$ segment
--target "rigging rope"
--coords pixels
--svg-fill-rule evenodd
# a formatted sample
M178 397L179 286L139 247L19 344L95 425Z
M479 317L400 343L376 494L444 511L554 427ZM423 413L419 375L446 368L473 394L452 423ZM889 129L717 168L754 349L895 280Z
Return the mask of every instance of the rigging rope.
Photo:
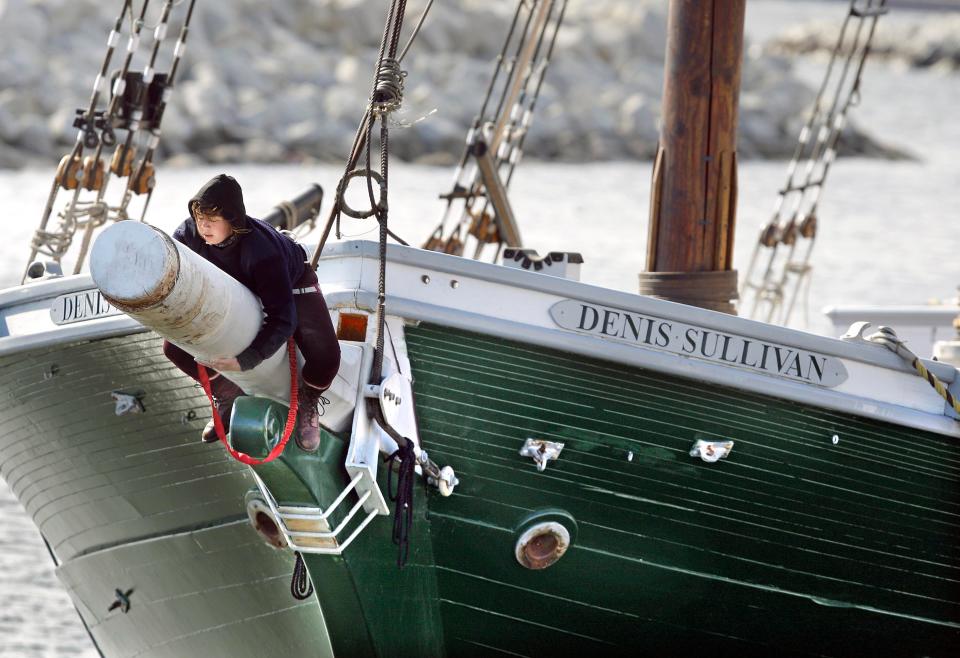
M185 46L185 41L196 0L191 0L173 54L170 72L166 74L156 72L156 61L167 31L172 9L186 0L165 0L157 24L149 26L145 20L151 0L144 0L138 13L134 14L132 0L125 0L107 39L107 50L93 85L93 93L85 110L78 110L74 124L78 129L77 139L71 151L59 164L40 223L32 241L28 266L40 254L59 262L67 254L77 230L83 230L83 238L73 273L78 273L82 267L94 230L109 220L120 221L129 219L128 208L134 194L145 196L140 219L144 219L154 188L152 159L160 139L160 123ZM154 41L147 65L141 74L131 72L131 63L141 44L141 34L144 28L152 31ZM111 206L104 201L111 174L129 178L118 206ZM119 43L129 17L129 30L124 61L111 77L107 74ZM58 213L59 226L52 230L47 228L60 189L72 191L64 210ZM134 168L135 150L134 141L149 131L146 153ZM116 147L107 167L101 157L104 147ZM103 93L109 87L110 93L105 110L96 110ZM90 202L79 199L83 190L96 191L95 201ZM126 129L127 137L119 143L115 132L117 128ZM83 156L84 148L92 149L91 155ZM25 269L21 282L27 278Z
M384 462L388 464L387 471L387 487L389 499L395 503L395 512L392 535L392 542L398 546L398 556L397 565L402 568L407 561L409 554L409 535L413 520L413 503L416 459L412 442L408 441L399 445L398 449L384 458ZM394 462L398 470L396 491L394 491L392 484Z
M354 213L345 202L346 189L351 178L361 175L371 175L369 166L364 170L357 170L356 166L363 152L370 133L371 123L375 120L372 110L373 95L376 91L377 83L380 79L382 62L386 37L386 30L381 44L374 84L374 91L371 95L371 105L366 110L356 131L344 173L338 184L333 204L320 239L310 260L310 266L315 270L324 247L334 226L338 238L342 235L340 229L341 214L349 210ZM434 2L430 0L425 7L411 36L399 57L394 58L397 64L401 63L408 50L415 40ZM388 235L404 246L409 244L387 228ZM371 203L371 212L363 216L372 216L375 204ZM398 86L402 92L402 78L404 73L400 71L401 80ZM391 4L390 16L394 15L394 6ZM351 216L357 217L360 215L347 213ZM368 181L368 187L372 184Z
M388 214L389 130L386 116L398 108L402 102L403 78L396 55L407 0L393 0L381 44L376 76L369 109L370 119L367 123L366 150L366 171L372 173L371 162L372 141L374 125L379 119L380 125L380 176L381 202L374 199L372 175L367 174L367 187L369 200L379 223L379 258L376 343L369 383L381 386L385 336L385 306ZM412 521L413 494L411 474L415 465L415 449L413 440L399 434L384 417L378 399L367 399L367 411L387 433L397 441L398 450L391 456L392 460L399 459L400 470L399 497L395 499L394 522L394 542L398 544L398 567L404 567L409 551L409 528ZM388 467L388 478L393 468Z
M743 308L751 304L745 316L782 324L789 322L802 286L810 277L810 260L818 229L817 210L825 181L836 154L838 141L846 122L848 110L859 102L862 76L879 17L887 13L886 0L868 0L862 9L857 0L850 0L850 5L807 120L801 132L787 171L787 182L779 191L772 219L762 229L747 268L740 291ZM843 51L846 55L828 103L824 103ZM847 38L848 29L855 23L850 44ZM766 255L766 265L759 267L762 253ZM798 258L796 254L801 245L806 247ZM860 39L866 25L865 38Z
M495 204L477 162L468 168L471 157L484 157L488 152L496 176L500 178L504 189L508 187L523 153L522 147L531 126L534 112L552 56L567 5L567 0L519 0L499 53L479 111L467 133L464 149L455 171L453 189L440 197L447 201L440 221L425 243L423 248L461 255L470 236L477 240L473 258L479 258L485 245L496 244L495 260L508 236L499 234L497 219L502 225L512 214L505 199ZM490 116L487 112L498 88L496 108ZM452 211L457 202L463 202L458 215ZM447 233L447 223L456 215L452 228Z
M298 600L304 600L308 598L313 594L314 590L308 571L301 553L299 551L295 551L296 558L290 586L292 596Z
M894 331L888 327L880 327L877 332L868 336L867 340L883 345L899 356L913 368L918 375L927 381L956 413L960 415L960 401L953 395L939 378L927 369L920 359L906 347L904 341L897 337Z
M433 4L433 0L428 0L414 29L406 44L397 58L397 62L402 62L413 43L417 37Z
M133 12L131 0L125 0L108 38L107 49L100 70L95 79L87 111L80 116L75 123L79 130L73 149L61 162L53 181L39 226L32 242L30 255L20 283L26 280L27 270L38 254L50 255L58 262L68 248L77 224L66 222L56 231L47 231L46 228L61 186L75 185L79 191L82 172L79 166L79 158L85 145L94 145L99 141L95 132L96 108L105 85L106 75L116 47L119 42L120 34L127 12ZM70 205L76 203L76 193Z
M406 244L390 231L388 223L389 141L388 116L401 106L405 74L400 67L400 63L417 34L432 4L427 5L403 52L398 57L397 52L407 0L392 0L377 57L377 63L369 102L356 132L344 173L337 186L334 201L321 238L310 261L311 268L315 269L330 233L335 225L339 238L341 215L376 218L379 230L379 258L376 337L374 356L369 383L379 386L382 382L385 326L386 255L388 236ZM383 416L378 400L369 398L366 402L368 413L387 434L397 442L398 450L392 455L391 464L399 460L401 474L414 468L416 447L412 440L398 433ZM412 488L407 496L402 487L395 509L395 536L400 548L398 565L402 567L408 556L407 532L412 518ZM350 180L361 176L365 178L369 206L369 211L357 211L346 204L345 196ZM379 141L379 172L372 168L372 143L376 123L380 122ZM362 156L366 165L358 170L357 165ZM374 182L379 186L379 195L374 193ZM408 478L403 477L403 486L407 487Z
M143 221L153 193L152 173L149 182L143 179L152 169L152 161L159 143L161 133L160 125L175 82L181 59L185 51L187 38L196 0L191 0L186 16L173 51L173 58L170 70L164 82L164 90L154 113L153 125L145 154L140 162L135 175L129 177L126 195L129 196L130 192L136 192L136 187L149 183L149 189L141 215L141 221ZM184 0L178 0L174 5Z

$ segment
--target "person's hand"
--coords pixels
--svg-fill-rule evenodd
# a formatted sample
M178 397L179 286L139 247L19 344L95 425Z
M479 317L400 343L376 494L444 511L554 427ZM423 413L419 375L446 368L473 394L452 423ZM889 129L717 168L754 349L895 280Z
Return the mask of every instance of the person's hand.
M216 358L213 358L208 361L204 361L196 358L196 362L220 372L240 371L241 369L239 362L235 357L220 357Z

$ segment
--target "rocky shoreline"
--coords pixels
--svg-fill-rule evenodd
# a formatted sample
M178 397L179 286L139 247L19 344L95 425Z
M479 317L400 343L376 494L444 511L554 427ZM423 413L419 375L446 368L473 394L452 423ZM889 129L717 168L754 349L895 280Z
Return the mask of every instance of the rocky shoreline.
M934 20L920 18L890 21L886 16L879 19L871 48L871 57L909 68L934 68L949 74L960 70L960 14L940 15ZM773 55L790 56L817 54L827 56L834 50L839 32L839 27L835 22L817 21L793 27L767 44L765 50Z
M232 0L197 4L181 72L164 120L160 156L165 163L343 161L367 97L384 18L384 4L360 0ZM571 0L554 59L538 103L538 114L525 144L526 157L572 161L647 159L655 152L661 91L665 25L664 3L652 0ZM75 109L86 104L120 2L89 0L0 0L0 40L6 47L0 66L0 167L13 168L56 162L72 145L76 134L71 125ZM461 0L435 4L405 66L409 72L403 109L396 119L405 126L390 133L393 154L408 161L443 163L458 158L466 130L479 107L514 4ZM794 75L789 60L748 47L743 72L739 157L789 158L814 92ZM844 137L843 152L885 157L898 156L897 150L879 144L854 125ZM408 26L414 23L425 1L408 2ZM159 5L147 13L147 25L155 24ZM169 34L172 41L180 26L173 20Z

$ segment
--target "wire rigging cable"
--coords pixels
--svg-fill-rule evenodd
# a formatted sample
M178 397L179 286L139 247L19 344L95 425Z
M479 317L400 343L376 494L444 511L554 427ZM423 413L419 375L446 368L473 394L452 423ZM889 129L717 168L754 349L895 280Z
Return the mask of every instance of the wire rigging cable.
M851 0L808 119L802 129L792 159L788 166L786 183L779 191L772 218L761 231L741 285L741 313L752 318L782 324L789 322L802 286L808 285L811 274L810 260L818 229L818 207L827 175L836 156L837 144L846 122L848 110L859 102L862 75L879 17L887 12L886 0Z
M440 197L446 201L441 220L423 246L427 249L462 255L470 236L476 241L472 257L480 258L486 245L495 245L494 261L504 245L521 247L519 231L505 192L522 157L524 143L529 132L537 103L567 6L566 0L520 0L514 13L479 110L466 136L464 149L455 172L453 189ZM488 111L495 97L496 110Z
M356 218L375 217L379 228L379 260L376 335L374 356L369 383L378 386L382 383L385 342L386 254L388 235L398 239L388 228L389 150L389 115L401 107L406 73L400 67L401 59L418 33L432 3L428 3L403 52L397 53L407 0L392 0L382 36L369 102L356 133L344 173L337 186L335 197L326 226L310 262L314 270L334 224L340 236L339 224L342 213ZM399 546L398 567L405 564L409 550L409 531L412 520L413 478L409 476L417 461L417 449L413 441L397 432L384 417L378 399L367 399L367 412L396 443L399 448L389 457L390 468L396 463L401 475L395 497L395 519L394 540ZM359 212L346 204L345 197L348 185L354 178L364 178L370 209ZM374 171L372 153L375 129L379 121L379 168ZM357 168L360 157L364 157L364 168ZM379 193L373 189L376 183Z
M80 272L94 231L108 221L128 220L130 203L135 195L145 197L139 219L144 219L155 186L153 158L159 144L162 116L170 97L179 64L185 50L185 44L196 0L190 0L177 41L173 48L169 73L157 72L158 56L165 40L173 9L188 0L164 0L157 23L148 26L146 19L151 0L144 0L136 14L132 0L125 0L109 34L106 53L94 82L91 98L85 109L79 109L73 125L78 128L77 138L71 151L60 162L37 230L32 240L30 257L21 281L25 280L31 264L39 254L59 263L67 253L78 230L84 231L74 273ZM131 62L141 46L141 36L145 27L153 40L147 64L142 71L131 70ZM106 194L111 176L127 179L119 202L115 206L106 203ZM61 189L69 192L69 201L57 215L59 222L54 229L47 228ZM120 67L110 76L110 66L126 29L125 56ZM105 148L115 147L108 164L102 156ZM109 96L104 110L98 109L102 97L109 87ZM136 156L140 143L146 143L146 150L138 160ZM116 130L126 130L126 138L121 141L117 139ZM85 198L84 192L96 192L92 199ZM92 150L91 154L84 156L84 149Z

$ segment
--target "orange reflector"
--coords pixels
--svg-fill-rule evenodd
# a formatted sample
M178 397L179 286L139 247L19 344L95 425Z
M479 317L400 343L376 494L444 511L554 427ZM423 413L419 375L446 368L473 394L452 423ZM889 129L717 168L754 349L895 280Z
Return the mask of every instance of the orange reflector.
M353 341L357 341L361 342L365 341L366 336L368 316L364 314L354 314L341 312L338 319L337 336L339 340Z

